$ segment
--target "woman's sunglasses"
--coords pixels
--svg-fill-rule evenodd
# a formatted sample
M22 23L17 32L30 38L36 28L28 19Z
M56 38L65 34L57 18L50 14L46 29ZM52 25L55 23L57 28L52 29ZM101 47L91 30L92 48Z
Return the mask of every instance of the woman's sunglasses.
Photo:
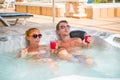
M60 26L61 29L65 29L67 27L69 30L70 26L71 25L63 26L64 25Z
M33 34L32 37L35 38L39 37L40 39L42 36L42 34Z

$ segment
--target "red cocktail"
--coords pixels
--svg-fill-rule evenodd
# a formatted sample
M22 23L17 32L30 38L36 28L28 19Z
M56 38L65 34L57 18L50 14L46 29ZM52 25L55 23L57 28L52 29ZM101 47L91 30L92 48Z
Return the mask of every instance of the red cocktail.
M84 38L86 43L90 43L89 39L88 38L92 36L90 35L85 35Z
M52 49L56 49L56 41L50 41L50 48Z

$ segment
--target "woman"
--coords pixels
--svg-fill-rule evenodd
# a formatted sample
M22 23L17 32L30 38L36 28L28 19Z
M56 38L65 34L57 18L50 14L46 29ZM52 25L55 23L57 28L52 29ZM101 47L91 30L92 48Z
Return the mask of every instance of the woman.
M25 57L31 58L36 61L39 62L47 62L49 64L52 69L54 74L56 74L56 70L54 69L56 69L56 65L54 63L53 59L49 58L48 54L49 56L49 51L45 45L39 45L40 40L42 36L42 35L39 29L35 28L32 28L28 29L25 33L25 37L27 41L27 43L28 43L26 47L22 49L19 55L20 58Z
M48 51L49 51L45 45L39 45L41 37L42 37L42 35L39 29L35 28L32 28L28 29L25 33L25 37L27 42L27 46L20 51L19 57L22 57L20 58L27 56L25 57L33 58L35 60L39 61L43 60L43 61L47 59L47 60L51 61L51 59L50 58L46 58L44 57L48 57L49 53Z

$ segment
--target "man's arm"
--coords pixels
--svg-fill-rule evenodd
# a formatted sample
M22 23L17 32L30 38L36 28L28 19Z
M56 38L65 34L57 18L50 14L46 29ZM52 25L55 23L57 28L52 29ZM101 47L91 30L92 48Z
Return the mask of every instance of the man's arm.
M92 47L92 37L88 37L88 39L87 40L88 42L85 41L85 39L83 40L83 46L87 48L91 48ZM89 43L88 42L89 42Z

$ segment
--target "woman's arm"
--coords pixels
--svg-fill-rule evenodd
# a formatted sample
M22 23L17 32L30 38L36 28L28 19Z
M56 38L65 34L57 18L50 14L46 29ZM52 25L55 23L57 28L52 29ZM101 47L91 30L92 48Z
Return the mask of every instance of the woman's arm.
M18 58L24 57L27 53L27 48L23 48L18 55Z

